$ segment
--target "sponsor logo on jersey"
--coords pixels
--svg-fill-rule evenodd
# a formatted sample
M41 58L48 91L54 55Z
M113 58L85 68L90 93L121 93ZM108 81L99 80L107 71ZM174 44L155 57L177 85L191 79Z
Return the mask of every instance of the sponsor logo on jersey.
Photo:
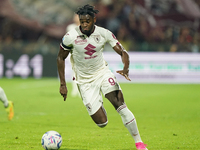
M87 41L87 40L84 35L77 36L77 39L75 40L75 44L80 45L82 45L86 43Z
M96 47L90 44L88 44L84 49L86 50L85 54L88 55L89 55L89 57L85 57L85 59L89 59L97 57L97 55L93 56L92 55L97 51L94 50Z

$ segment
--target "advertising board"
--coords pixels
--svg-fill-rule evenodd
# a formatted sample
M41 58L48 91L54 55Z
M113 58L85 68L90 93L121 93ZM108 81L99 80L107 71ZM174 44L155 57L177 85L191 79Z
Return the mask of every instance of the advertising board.
M129 52L130 60L129 75L131 79L131 83L200 83L200 53L149 53ZM31 55L24 54L14 55L6 55L0 54L0 78L4 77L8 78L19 77L23 78L32 77L36 78L49 77L58 77L57 71L56 60L56 55L43 55L39 54ZM120 82L129 82L122 76L116 73L117 70L121 70L123 68L123 64L120 57L117 53L109 52L105 52L104 57L108 64L111 70L116 76L117 80ZM69 58L67 58L65 64L66 80L71 81L73 75Z

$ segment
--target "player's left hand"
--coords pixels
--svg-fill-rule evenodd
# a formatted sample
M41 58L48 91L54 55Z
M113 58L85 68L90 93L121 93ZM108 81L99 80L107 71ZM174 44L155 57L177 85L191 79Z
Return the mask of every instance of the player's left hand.
M124 70L115 71L125 77L127 80L131 81L131 79L130 79L128 74L129 70L128 69L124 69Z

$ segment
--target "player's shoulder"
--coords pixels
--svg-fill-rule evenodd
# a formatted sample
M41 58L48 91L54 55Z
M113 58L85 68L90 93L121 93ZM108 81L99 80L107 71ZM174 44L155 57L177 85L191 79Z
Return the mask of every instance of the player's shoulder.
M77 31L74 29L76 28L72 29L66 33L63 37L63 42L65 40L69 41L74 40L77 36Z
M107 37L108 34L112 34L111 31L110 31L107 29L106 28L95 25L96 29L96 33L97 33L104 37Z
M106 28L95 25L95 27L97 31L102 33L103 32L107 32L109 30L107 29Z
M76 28L74 28L70 30L64 35L72 37L77 35L78 34L76 30Z
M76 30L74 29L72 29L69 31L63 36L62 41L62 47L64 47L68 46L69 48L69 44L70 46L73 42L76 36Z

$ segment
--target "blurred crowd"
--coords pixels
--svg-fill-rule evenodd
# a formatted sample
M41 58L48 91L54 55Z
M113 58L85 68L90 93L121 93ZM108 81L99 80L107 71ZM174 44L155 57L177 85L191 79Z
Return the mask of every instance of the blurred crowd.
M200 0L166 0L164 1L156 0L85 0L81 2L93 4L99 11L97 15L97 25L104 27L113 32L125 48L126 50L131 51L156 52L193 52L195 53L200 52L200 12ZM37 22L34 27L22 24L4 15L0 15L0 52L7 52L5 53L16 52L31 53L56 54L58 50L59 44L67 26L73 22L73 13L80 4L81 0L74 0L74 5L70 4L70 8L65 7L67 11L61 14L61 10L65 11L56 7L59 14L52 17L52 11L50 14L51 17L45 16L46 20L39 18L37 13L35 18L43 22ZM51 0L51 2L59 2L56 0ZM48 29L50 25L52 30ZM32 21L35 17L31 17ZM59 16L60 19L56 18ZM18 0L11 0L16 1Z
M200 1L196 0L192 1L184 0L179 1L175 0L167 0L163 1L157 0L112 0L111 3L108 3L98 0L95 5L97 9L101 12L98 16L97 24L99 24L112 31L117 37L127 50L134 51L153 51L176 52L199 52L200 30L199 26L200 16L199 5L200 7ZM189 11L193 11L195 14L189 14ZM192 6L186 9L185 6L186 5ZM194 6L198 10L195 12ZM185 1L187 3L181 3Z

